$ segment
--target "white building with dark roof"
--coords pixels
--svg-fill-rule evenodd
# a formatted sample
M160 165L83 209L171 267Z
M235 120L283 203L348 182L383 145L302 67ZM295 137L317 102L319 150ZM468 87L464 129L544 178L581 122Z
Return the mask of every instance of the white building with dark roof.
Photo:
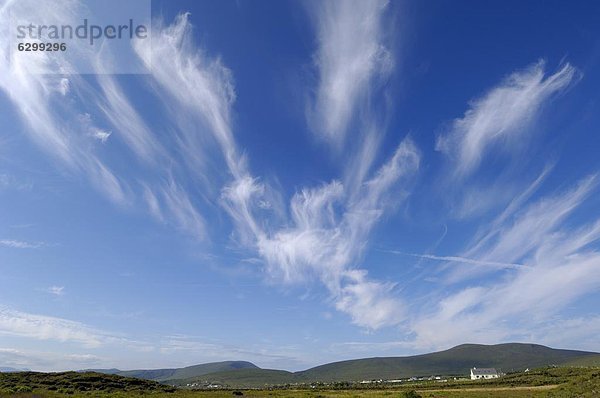
M500 374L499 373L495 368L472 368L470 372L471 372L471 380L484 379L489 379L498 378Z

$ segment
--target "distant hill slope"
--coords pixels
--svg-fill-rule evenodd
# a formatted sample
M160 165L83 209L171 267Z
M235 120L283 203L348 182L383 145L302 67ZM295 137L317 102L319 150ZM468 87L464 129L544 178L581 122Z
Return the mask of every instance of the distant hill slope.
M96 371L107 374L114 374L126 377L133 377L161 382L170 379L184 379L192 377L198 377L206 374L243 369L259 369L256 365L245 361L224 361L197 365L181 368L165 369L137 370L121 371L117 369L101 369Z
M576 367L600 367L600 353L595 355L588 355L583 357L579 357L569 361L566 363L561 365Z
M554 349L540 345L515 343L493 345L465 344L444 351L408 357L371 358L338 362L315 367L302 372L298 372L297 376L302 380L319 380L326 381L384 379L425 375L441 374L448 375L466 375L471 367L490 367L499 368L505 371L521 370L554 364L558 365L577 358L594 355L594 353L579 351Z
M3 367L0 367L0 372L18 372L29 371L29 369L23 368L4 367Z
M174 385L179 387L194 383L210 384L217 384L226 386L252 388L259 388L268 385L280 385L294 382L295 378L294 373L281 370L263 369L258 368L254 369L243 369L232 371L217 372L201 376L184 379L176 379L163 381L165 384Z
M78 371L81 373L90 372L96 373L111 374L117 374L122 371L121 370L114 368L110 368L112 369L86 369Z
M505 372L551 365L560 365L574 361L581 361L598 356L597 353L569 350L561 350L533 344L510 343L494 345L464 344L444 351L416 356L372 358L343 361L319 366L303 371L293 373L282 371L255 368L212 373L194 377L179 379L175 377L164 381L169 384L182 385L197 382L211 382L229 385L235 387L259 387L268 384L305 383L317 381L329 382L334 381L352 381L405 378L413 376L446 375L468 375L470 367L493 367L501 369Z

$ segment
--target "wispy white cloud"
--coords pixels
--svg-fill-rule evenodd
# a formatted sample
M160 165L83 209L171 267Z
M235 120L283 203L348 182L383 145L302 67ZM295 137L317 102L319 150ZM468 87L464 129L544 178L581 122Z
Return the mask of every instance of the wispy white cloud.
M204 219L195 206L186 191L178 185L173 180L168 183L159 190L162 197L164 205L160 211L152 207L156 204L152 200L152 196L147 197L149 200L150 211L154 214L168 214L168 219L173 221L175 225L183 230L187 233L201 240L206 237L206 224Z
M436 143L436 149L445 153L456 163L455 172L456 176L464 176L475 170L492 144L513 147L521 145L524 141L530 124L536 117L544 104L556 94L568 87L578 76L577 70L568 63L552 75L545 76L545 63L540 61L525 69L513 73L481 97L473 101L463 117L454 121L449 131L439 136Z
M490 266L498 268L515 268L524 267L527 265L512 263L506 263L490 261L483 261L464 257L456 256L441 256L429 254L425 254L405 253L398 251L390 250L386 252L397 254L411 256L426 259L436 260L450 262L454 262L470 264L486 266Z
M0 307L0 336L18 337L15 345L8 348L0 347L0 362L5 366L45 371L69 370L101 367L106 368L118 366L122 369L131 368L153 368L169 366L187 366L201 362L221 361L234 359L251 361L261 366L274 367L291 366L306 367L306 363L313 364L299 347L278 346L263 342L241 346L224 343L218 340L186 335L154 335L151 340L144 341L130 340L119 335L97 330L85 324L64 319L26 313ZM20 339L52 340L59 345L48 344L44 346L45 351L35 351L31 349L18 347Z
M235 98L231 72L223 65L219 58L211 58L195 47L193 40L192 27L189 21L189 14L179 14L173 24L166 25L158 19L153 25L153 33L151 47L149 41L137 41L135 48L138 54L152 72L152 77L159 87L164 98L176 101L177 106L169 106L169 100L165 100L168 108L172 110L175 118L191 120L195 123L186 124L187 128L181 129L180 147L191 159L191 165L202 164L202 160L195 159L204 155L207 138L210 137L217 142L230 172L237 177L241 176L243 169L243 159L238 155L231 127L231 106ZM177 120L178 124L186 121Z
M217 61L205 63L200 53L187 54L190 27L186 16L181 16L174 25L156 27L157 35L153 51L140 48L140 57L155 57L154 75L150 75L150 87L163 87L158 100L163 101L166 109L184 109L183 114L190 115L190 123L183 127L175 112L166 117L174 117L173 125L182 127L177 137L164 136L164 143L160 142L121 85L118 78L105 73L100 62L95 63L98 75L85 79L76 74L68 74L71 69L68 56L50 60L42 56L25 65L10 61L9 52L2 52L0 59L0 89L7 93L25 123L24 132L44 151L57 159L60 169L72 174L84 176L92 186L118 205L130 205L140 200L146 202L151 214L161 221L167 220L175 226L199 239L207 237L198 202L180 182L181 178L172 168L199 175L196 160L202 162L205 157L205 139L199 137L197 126L199 117L206 121L206 135L212 135L226 147L233 147L233 140L229 131L229 114L217 114L223 109L229 113L229 107L220 107L220 101L227 103L233 100L234 95L229 82L229 72ZM2 5L0 16L8 27L9 13L14 18L23 15L41 22L47 20L68 22L76 17L81 1L61 0L60 5L35 5L32 1L6 3ZM113 172L110 156L104 156L110 148L90 144L96 140L105 144L116 139L124 143L142 162L124 172ZM185 97L175 91L184 86L195 98L191 107ZM169 106L174 103L172 95L182 100L181 106ZM64 70L68 76L54 74L56 70ZM172 62L171 56L179 56L178 62ZM197 70L195 62L207 68ZM97 86L88 81L96 79ZM73 53L83 49L72 48ZM141 187L138 193L133 187ZM185 170L185 161L190 167ZM207 97L201 96L208 90ZM201 113L194 106L202 108Z
M494 233L489 231L498 231L498 227L504 223L508 218L512 216L537 192L543 183L550 174L553 169L553 165L546 165L540 174L531 182L523 188L519 190L517 194L513 196L501 213L493 220L491 224L480 229L479 233L475 235L475 240L478 240L478 245L481 246L494 236Z
M399 323L402 318L402 305L391 295L394 285L370 280L366 271L354 268L365 247L368 234L390 204L388 200L392 191L397 187L394 203L399 203L410 181L419 167L420 155L413 143L407 138L397 149L391 159L380 168L371 179L364 183L359 192L351 197L346 196L342 183L335 181L317 188L303 190L292 197L290 205L291 220L282 228L266 229L255 217L256 205L266 187L255 179L247 178L235 182L223 190L224 206L236 223L241 241L255 248L266 261L269 275L288 284L317 278L328 288L338 310L348 313L357 325L374 329Z
M489 268L474 264L466 266L458 272L453 268L446 282L451 284L469 278L477 278L470 285L442 298L433 312L428 311L414 321L412 328L416 335L416 344L422 348L439 348L459 343L468 335L470 341L485 342L542 339L551 341L551 332L543 336L532 331L548 328L548 321L556 318L556 326L563 318L561 311L576 300L600 289L600 278L595 270L600 262L600 252L595 244L600 240L600 219L594 218L574 223L574 219L570 217L598 187L596 175L582 180L571 189L556 195L543 197L510 216L501 213L500 222L492 223L493 229L479 241L475 241L466 252L485 261L520 262L528 266L516 268L500 279L483 279L479 277L490 272ZM586 328L586 339L598 330ZM436 333L437 330L444 330L444 334Z
M577 349L600 352L600 343L597 337L600 333L600 317L590 314L589 316L572 318L564 318L554 317L543 324L529 331L531 336L529 341L538 341L543 344L553 347L569 347L573 349Z
M123 205L130 203L131 192L127 183L118 177L103 163L99 160L94 158L87 158L85 162L86 164L86 173L92 184L98 191L102 192L109 199L116 204Z
M97 79L103 94L103 99L97 101L97 105L116 130L118 136L122 138L130 147L138 157L147 162L153 162L162 153L162 149L157 142L149 128L126 96L114 77L105 73L100 69ZM102 134L102 142L106 141L110 135Z
M65 290L64 286L52 286L46 289L46 291L50 294L57 296L63 296L65 293L64 288Z
M143 199L151 215L159 222L169 224L200 241L206 239L208 235L206 221L199 211L197 206L188 192L172 178L170 180L155 187L146 184L142 184L143 194L142 192Z
M21 179L17 178L13 175L5 173L0 173L0 189L7 189L21 191L28 191L32 190L34 186L33 182L26 179Z
M491 225L490 230L473 244L463 255L468 258L477 258L483 261L496 261L510 263L521 261L548 241L549 237L558 232L565 221L572 213L594 190L597 186L597 176L593 175L582 180L572 189L562 194L551 197L546 197L520 211L518 217L510 219L509 215L512 210L512 202L507 208Z
M68 74L73 69L66 54L49 54L39 52L27 58L27 63L21 58L11 59L9 46L1 46L0 51L0 90L5 92L24 122L25 127L24 131L38 147L59 161L62 166L66 166L71 172L80 173L86 176L99 191L105 193L109 199L121 204L127 201L126 186L89 147L88 142L95 137L79 134L82 128L88 127L76 122L80 112L73 102L65 101L65 96L70 93L73 86L86 87L85 80L78 76L71 74L69 79L55 73L60 70ZM11 18L18 21L25 16L42 24L49 21L62 21L66 23L75 22L79 3L75 1L63 1L59 4L40 4L29 1L8 1L0 5L0 25L9 27ZM3 43L9 43L9 29L2 29L0 38ZM82 49L70 48L73 54Z
M96 129L93 129L92 136L104 144L107 142L112 133L98 128L94 128Z
M150 67L149 83L163 103L176 132L173 141L188 172L204 180L206 163L225 161L227 175L220 176L231 180L222 191L224 205L236 224L241 243L256 250L264 259L270 276L292 283L303 279L305 271L322 281L331 293L338 309L351 315L356 324L373 328L398 323L397 306L390 298L394 285L370 280L365 272L354 268L364 249L369 232L387 207L391 191L401 193L403 186L418 167L419 155L410 139L403 142L387 163L366 182L378 147L379 123L372 120L365 140L372 143L357 155L362 161L358 176L345 185L336 181L315 189L305 189L291 199L292 218L287 221L278 192L251 174L233 136L231 115L235 94L232 75L218 57L210 57L194 45L188 14L180 14L171 26L155 20L151 49L144 40L135 44L137 54ZM64 77L33 73L5 61L2 66L7 73L0 83L21 112L29 127L28 132L41 147L75 170L83 171L94 185L116 203L131 203L135 193L126 179L113 173L84 138L105 142L119 136L141 159L152 163L165 152L115 79L105 74L98 77L99 91L76 76ZM381 18L387 4L383 2L357 2L353 5L365 12L356 13L351 6L329 2L317 11L319 38L318 66L320 73L320 86L315 102L327 134L341 138L346 134L350 117L377 77L387 76L392 67L390 54L382 43ZM184 188L173 172L157 183L144 178L137 180L142 189L141 196L151 214L162 222L167 222L200 239L207 238L206 221L200 212L197 197ZM66 97L100 109L111 126L112 134L105 128L98 126L84 110L54 109ZM55 66L41 62L26 66L40 72ZM52 20L68 20L73 9L64 7L64 14ZM377 303L383 304L380 315L366 309ZM220 184L218 172L207 185L211 189ZM332 97L327 94L333 86L336 91ZM82 135L74 132L79 129L90 133ZM166 160L172 164L175 159L167 155ZM341 32L335 28L337 22L341 23ZM44 12L44 7L31 12ZM213 154L221 152L221 160ZM221 151L212 151L214 145Z
M384 42L383 31L383 15L388 4L388 0L354 0L352 1L328 1L314 2L312 13L316 24L318 49L314 58L318 74L318 84L315 95L314 102L309 105L308 115L310 124L315 131L329 142L339 147L343 142L349 130L348 127L355 115L360 112L359 103L365 99L374 80L388 77L393 67L393 59Z
M12 367L18 369L27 369L37 371L48 371L71 370L76 369L97 368L107 363L106 359L96 355L87 353L66 353L42 351L38 351L27 349L4 348L0 347L0 362L5 366Z
M48 370L66 369L70 370L79 369L86 363L97 362L101 359L94 354L102 350L106 353L111 352L127 352L127 355L153 352L155 343L147 341L130 338L124 334L103 330L78 321L57 317L20 311L10 307L0 305L0 335L6 340L14 344L12 353L16 355L26 362L20 362L22 366ZM55 352L29 352L18 349L18 347L31 347L34 340L43 341L47 348L55 347ZM0 363L7 352L0 348ZM102 362L107 365L108 360ZM68 353L71 349L75 352Z
M369 329L376 330L382 327L397 325L406 319L406 312L404 303L396 296L393 293L395 283L384 283L367 279L367 271L363 270L350 270L343 273L345 281L340 284L339 290L336 294L335 299L335 307L340 311L350 315L353 323Z
M291 198L289 220L279 208L279 195L273 188L251 173L235 142L231 121L232 106L235 96L231 73L218 58L211 58L193 44L188 14L182 14L169 26L158 20L154 25L152 49L144 48L144 42L137 43L136 51L152 68L152 78L179 128L178 143L189 165L205 165L203 154L207 145L217 143L231 180L222 190L222 204L234 222L238 243L259 253L265 261L267 273L272 279L290 283L317 278L329 289L338 309L351 315L357 325L374 328L398 323L400 306L391 299L393 284L371 281L365 272L354 268L364 249L369 232L389 206L391 192L398 193L393 202L400 203L407 184L418 168L420 155L412 141L406 139L370 180L364 181L375 158L376 139L367 154L359 155L369 163L361 169L361 177L353 180L347 191L343 183L336 181L311 189L305 188ZM376 70L380 72L387 52L379 43L379 19L386 3L360 2L357 7L366 7L367 18L360 17L363 25L345 21L346 29L359 29L352 36L359 39L363 33L369 35L363 48L371 52L365 61L360 54L352 52L349 57L358 56L357 62L368 66L358 66L358 76L351 71L345 77L365 80L356 88L349 89L355 97L361 96ZM159 219L198 220L194 225L201 225L200 216L181 213L187 208L188 200L179 200L183 191L171 183L167 189L145 188L144 198L151 212ZM331 18L354 18L355 12L335 3L328 3L326 13L332 13ZM382 312L378 314L367 309L381 303ZM373 126L373 138L381 133ZM335 40L343 40L342 31Z
M333 343L331 347L334 351L359 353L371 356L378 352L388 356L391 350L398 349L403 350L412 348L413 346L412 342L408 341L395 341L373 342L350 341L352 342L343 342Z
M59 88L59 92L64 96L65 96L69 93L70 89L70 82L68 78L62 78L60 81Z
M143 198L147 207L153 217L155 217L158 221L163 222L165 221L159 200L157 196L153 191L148 185L143 185Z
M86 347L97 347L115 338L108 333L97 330L79 322L53 317L22 312L5 307L0 306L0 334L44 340L53 340L63 342L73 342L81 344Z
M4 239L0 240L0 246L2 246L19 249L36 249L44 246L45 244L40 242L36 242L34 243L11 239Z

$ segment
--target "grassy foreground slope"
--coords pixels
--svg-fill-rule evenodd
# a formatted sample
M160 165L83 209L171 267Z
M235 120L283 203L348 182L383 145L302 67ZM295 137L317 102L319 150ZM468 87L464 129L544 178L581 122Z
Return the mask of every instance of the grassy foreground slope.
M70 372L50 373L28 372L17 372L13 373L0 373L0 393L5 394L24 393L34 391L56 392L62 394L72 394L76 392L90 391L111 393L122 392L148 393L173 392L174 388L157 382L146 380L92 372Z
M27 372L13 374L9 377L0 374L0 397L41 398L54 398L67 396L75 398L95 398L116 397L125 398L147 396L159 398L222 398L235 396L281 398L350 398L365 397L370 398L409 397L464 398L498 398L502 397L521 398L590 398L600 396L600 368L544 368L525 373L513 374L492 381L451 381L447 383L429 382L408 383L393 387L356 385L356 388L333 389L329 387L298 389L242 390L244 391L220 390L171 390L157 383L141 380L136 381L144 384L131 385L131 380L116 376L75 373L46 374ZM60 389L58 385L69 386L70 390ZM91 390L90 386L99 388ZM53 383L47 383L53 378Z

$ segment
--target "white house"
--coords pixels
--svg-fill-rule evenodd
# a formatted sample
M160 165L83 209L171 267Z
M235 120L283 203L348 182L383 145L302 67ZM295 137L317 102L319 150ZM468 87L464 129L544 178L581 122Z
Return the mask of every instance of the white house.
M494 368L472 368L470 372L471 372L471 380L483 379L487 379L498 378L499 376L499 372Z

